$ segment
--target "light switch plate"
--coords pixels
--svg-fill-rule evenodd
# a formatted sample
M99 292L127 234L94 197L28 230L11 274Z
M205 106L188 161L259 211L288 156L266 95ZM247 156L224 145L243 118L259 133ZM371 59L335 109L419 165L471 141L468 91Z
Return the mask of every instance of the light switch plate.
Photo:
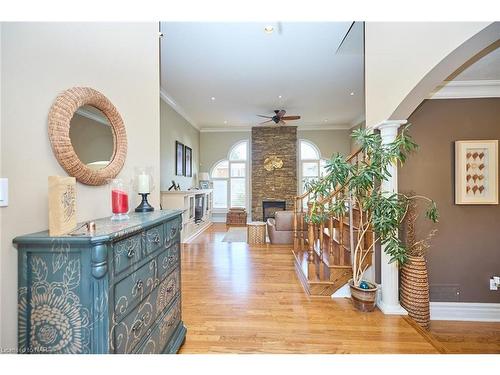
M8 178L0 178L0 207L4 207L8 206Z
M498 290L497 284L496 283L494 279L492 277L490 280L490 290Z

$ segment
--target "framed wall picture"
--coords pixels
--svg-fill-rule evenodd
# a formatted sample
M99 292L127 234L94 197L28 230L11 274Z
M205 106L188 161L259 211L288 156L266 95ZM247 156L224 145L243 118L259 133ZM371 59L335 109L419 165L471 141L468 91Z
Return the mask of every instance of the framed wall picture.
M176 140L175 145L175 175L180 176L184 175L184 145Z
M184 168L185 174L183 174L187 177L192 177L192 150L190 147L186 146L185 147L184 155L185 159Z
M455 204L462 205L468 204L485 205L498 204L498 140L467 140L467 141L455 141Z

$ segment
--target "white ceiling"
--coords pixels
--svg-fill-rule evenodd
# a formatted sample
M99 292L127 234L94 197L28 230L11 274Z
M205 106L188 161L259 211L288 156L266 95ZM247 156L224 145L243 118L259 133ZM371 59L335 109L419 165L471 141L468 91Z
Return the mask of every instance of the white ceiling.
M362 120L364 114L363 27L361 23L355 23L339 51L337 50L350 27L351 22L307 23L274 23L274 32L268 35L264 31L265 23L212 23L162 22L160 27L165 36L161 39L161 86L163 94L172 101L176 110L200 128L247 127L262 121L256 114L271 115L274 109L285 109L288 115L301 115L303 119L288 123L305 127L347 127Z

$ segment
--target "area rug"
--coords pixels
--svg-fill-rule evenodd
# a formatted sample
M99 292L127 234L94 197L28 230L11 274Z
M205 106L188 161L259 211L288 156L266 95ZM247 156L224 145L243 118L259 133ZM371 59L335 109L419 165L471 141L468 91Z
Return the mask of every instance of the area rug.
M230 227L226 233L222 240L222 242L247 242L247 228L245 227Z

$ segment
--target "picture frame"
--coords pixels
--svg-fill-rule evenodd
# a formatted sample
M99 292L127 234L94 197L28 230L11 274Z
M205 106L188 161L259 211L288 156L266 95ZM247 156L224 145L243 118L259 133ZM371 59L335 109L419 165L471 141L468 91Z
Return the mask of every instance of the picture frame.
M175 141L175 175L178 176L183 176L184 174L184 146L181 142Z
M455 141L455 204L460 205L494 205L498 204L498 140L465 140L463 141Z
M190 147L186 146L185 145L184 156L184 175L187 177L192 177L192 150Z

